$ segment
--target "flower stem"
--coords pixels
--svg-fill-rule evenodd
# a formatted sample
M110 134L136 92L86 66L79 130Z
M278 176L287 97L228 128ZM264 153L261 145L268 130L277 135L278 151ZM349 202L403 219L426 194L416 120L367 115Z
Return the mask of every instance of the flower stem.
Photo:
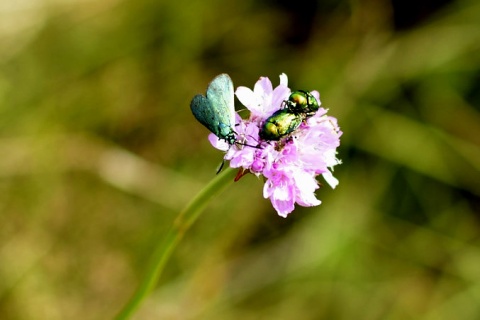
M141 303L153 289L157 283L165 266L173 252L176 246L190 227L198 218L211 199L221 192L229 183L233 181L235 175L233 168L228 168L216 176L180 213L174 222L164 241L160 241L153 254L150 267L145 277L134 294L117 316L116 319L129 319L139 307Z

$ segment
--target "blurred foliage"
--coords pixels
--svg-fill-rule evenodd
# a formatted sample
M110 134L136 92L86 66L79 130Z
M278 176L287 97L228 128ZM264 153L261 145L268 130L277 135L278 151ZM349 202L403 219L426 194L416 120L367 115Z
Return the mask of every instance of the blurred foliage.
M0 3L0 319L108 319L114 316L136 288L152 250L172 223L177 213L214 175L223 155L209 146L206 130L190 115L189 103L194 94L202 92L217 73L227 72L236 84L251 87L260 76L268 76L276 86L279 73L286 72L292 89L320 90L323 104L337 118L344 133L338 156L345 162L334 171L341 183L335 191L323 187L316 193L323 202L318 208L298 208L288 219L278 218L267 200L262 199L262 182L250 175L238 181L214 201L177 249L158 287L134 318L144 319L480 319L480 6L476 0L438 1L238 1L201 0L153 1L26 0Z

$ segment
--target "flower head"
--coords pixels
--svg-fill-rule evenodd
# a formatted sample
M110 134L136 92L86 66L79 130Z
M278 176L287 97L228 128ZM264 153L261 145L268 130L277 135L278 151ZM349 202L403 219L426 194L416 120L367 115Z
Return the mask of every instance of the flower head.
M295 203L302 206L316 206L322 202L315 197L315 190L320 188L316 178L320 174L333 189L338 185L338 180L334 178L331 171L334 166L342 162L336 158L336 149L340 143L341 132L335 118L326 115L327 110L320 107L313 115L295 114L289 111L286 102L291 92L288 86L288 78L284 73L280 77L280 84L274 89L269 79L264 77L260 78L255 85L253 91L245 87L238 87L235 93L240 101L250 112L250 119L243 119L237 114L235 130L237 138L237 143L230 145L211 133L209 139L213 146L226 152L224 159L230 161L230 166L266 178L263 192L264 198L269 198L273 206L280 216L285 217L294 210ZM264 125L267 120L279 126L285 125L289 128L286 133L278 134L278 140L266 140L261 138L260 132L265 129ZM311 92L320 106L319 94L315 90ZM276 122L269 118L278 111L282 114L275 117ZM295 120L294 126L290 121Z

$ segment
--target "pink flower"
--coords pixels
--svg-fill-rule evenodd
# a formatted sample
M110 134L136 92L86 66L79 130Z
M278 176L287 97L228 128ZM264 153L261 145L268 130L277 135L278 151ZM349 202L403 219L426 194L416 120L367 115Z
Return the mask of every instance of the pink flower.
M338 181L331 172L334 166L342 162L336 158L336 149L340 143L341 132L335 118L326 115L327 109L321 108L312 116L304 118L300 126L295 130L276 141L265 141L258 136L266 119L279 109L285 108L285 102L289 97L291 91L288 87L288 78L283 73L280 77L280 84L274 90L269 79L264 77L260 78L255 85L253 91L245 87L238 87L236 91L237 97L243 105L251 111L249 119L243 119L237 115L235 130L237 138L237 143L231 145L211 134L209 140L215 148L226 151L224 159L230 161L230 166L266 178L263 192L264 198L269 198L274 208L280 216L285 217L294 210L295 203L302 206L317 206L322 202L315 197L315 190L320 188L316 178L320 174L333 189L338 185ZM315 90L312 93L320 105L319 94Z
M288 87L288 77L284 74L280 74L280 85L273 89L271 81L266 77L261 77L254 86L254 90L242 86L238 87L235 93L237 97L243 105L249 109L251 113L250 118L251 120L255 119L264 120L270 116L271 114L279 109L283 101L287 99L291 92L291 91Z

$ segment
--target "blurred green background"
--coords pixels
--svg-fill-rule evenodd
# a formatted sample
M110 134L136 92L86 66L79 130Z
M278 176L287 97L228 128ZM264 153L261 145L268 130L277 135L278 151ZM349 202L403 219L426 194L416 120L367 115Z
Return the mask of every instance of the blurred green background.
M110 319L120 310L144 275L151 253L184 205L212 179L223 155L208 144L207 130L194 120L188 106L193 95L204 92L209 81L220 72L229 73L235 85L252 87L260 76L268 76L276 87L281 72L288 74L291 89L320 90L323 105L338 119L343 133L339 156L344 162L334 170L341 183L335 191L326 186L316 192L323 205L313 208L298 208L286 219L278 217L268 201L262 198L263 183L249 174L217 197L179 245L157 287L134 317L140 319L480 319L480 6L477 0L435 1L366 0L362 1L228 1L26 0L0 3L0 319Z

